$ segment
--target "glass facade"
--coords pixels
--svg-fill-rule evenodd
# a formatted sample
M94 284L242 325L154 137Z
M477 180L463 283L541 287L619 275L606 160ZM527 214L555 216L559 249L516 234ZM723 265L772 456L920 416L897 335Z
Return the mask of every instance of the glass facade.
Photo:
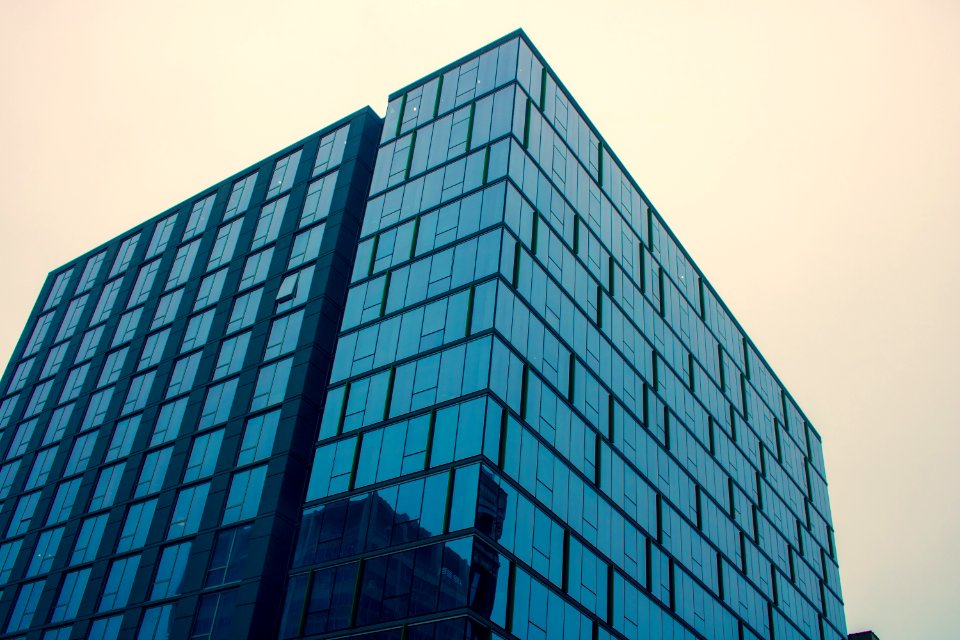
M844 638L845 626L820 438L636 184L522 32L516 32L392 95L383 121L367 109L307 138L51 274L2 383L0 402L0 578L0 637L343 638L365 639Z

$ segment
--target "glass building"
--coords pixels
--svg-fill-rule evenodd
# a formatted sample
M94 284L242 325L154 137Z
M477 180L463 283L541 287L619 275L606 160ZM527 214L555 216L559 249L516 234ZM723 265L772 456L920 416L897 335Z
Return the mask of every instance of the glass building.
M517 31L391 95L384 120L366 108L314 134L51 273L0 386L0 638L352 638L356 640L699 638L729 640L846 637L820 437L634 181L523 33Z

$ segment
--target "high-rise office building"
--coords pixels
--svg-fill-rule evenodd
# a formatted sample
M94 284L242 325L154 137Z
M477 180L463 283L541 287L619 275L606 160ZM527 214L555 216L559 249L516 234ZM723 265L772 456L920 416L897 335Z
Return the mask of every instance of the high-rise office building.
M351 638L358 640L685 638L730 639L843 639L845 628L820 438L647 199L524 34L518 31L393 94L383 121L367 108L314 134L51 273L0 386L0 638Z

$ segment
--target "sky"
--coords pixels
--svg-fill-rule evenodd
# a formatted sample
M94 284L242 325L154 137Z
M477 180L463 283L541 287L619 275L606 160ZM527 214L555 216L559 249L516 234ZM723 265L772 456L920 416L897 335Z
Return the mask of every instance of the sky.
M882 638L955 638L960 621L960 464L960 394L956 389L960 356L960 214L960 5L952 0L760 2L729 1L533 2L284 2L4 0L0 9L0 361L7 363L47 272L250 164L363 106L384 113L387 94L516 28L522 26L669 224L823 437L847 619L851 632L871 628Z

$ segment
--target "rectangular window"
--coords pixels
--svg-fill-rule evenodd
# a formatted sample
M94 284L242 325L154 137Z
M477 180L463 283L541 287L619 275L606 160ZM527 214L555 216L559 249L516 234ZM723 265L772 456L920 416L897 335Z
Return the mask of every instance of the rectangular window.
M76 364L90 358L95 354L104 330L104 325L88 330L83 336L75 361Z
M139 307L122 315L119 321L115 335L111 346L115 347L126 342L132 340L138 328L140 319L143 311L143 307Z
M145 342L141 356L137 366L138 371L157 365L162 359L168 338L170 334L170 328L164 330L148 336Z
M68 377L64 384L63 390L59 399L59 403L61 404L77 398L81 391L90 367L90 363L88 362L73 369L69 372Z
M57 447L53 446L38 452L24 488L27 491L35 489L44 485L48 479L50 470L57 452ZM2 476L2 471L0 471L0 476Z
M203 233L210 218L216 194L212 194L207 197L195 203L192 210L183 234L181 242L188 240L198 235Z
M292 314L279 318L273 322L265 351L264 360L271 359L289 353L295 349L297 345L305 311L301 310Z
M229 418L238 383L238 377L218 385L212 386L208 389L206 398L197 429L202 429L226 422Z
M50 291L44 306L43 311L47 311L57 306L61 301L66 292L73 272L73 267L67 270L58 274Z
M291 188L295 179L296 173L302 150L298 150L278 160L271 178L266 198L271 198Z
M173 228L175 226L177 216L174 214L158 222L153 234L152 238L145 257L148 259L160 254L165 250L171 237Z
M207 271L229 263L233 256L239 237L243 221L241 218L231 223L223 226L218 231L216 239L210 255L207 267Z
M129 418L117 422L114 431L113 437L106 453L104 462L109 462L129 455L138 432L141 420L142 414L138 414Z
M166 324L172 323L177 317L179 306L183 296L184 290L182 288L165 295L161 298L154 318L151 325L151 329L155 329Z
M108 513L103 514L84 520L79 531L69 565L83 564L95 559L101 542L108 518Z
M9 494L15 480L21 464L21 460L16 460L0 467L0 499L5 499Z
M10 383L7 389L7 394L15 393L23 388L29 376L35 362L37 358L32 358L20 363L17 367L13 375Z
M183 481L185 483L211 476L215 470L219 452L222 446L224 433L224 428L195 437L191 451L184 474Z
M244 565L248 554L250 534L253 526L249 524L219 532L215 543L210 565L205 578L204 587L208 588L242 580Z
M114 391L114 386L97 392L91 396L88 407L81 426L81 430L85 430L91 427L98 426L103 423Z
M200 244L200 240L198 239L179 248L171 269L170 275L164 288L165 291L174 288L183 284L189 279L192 268L197 255Z
M242 465L263 460L271 455L280 417L280 410L275 410L268 413L250 418L246 424L238 458L237 465Z
M158 492L162 489L172 455L172 446L148 453L145 457L134 493L134 498L138 498Z
M226 525L241 520L254 517L257 515L267 473L267 465L262 465L233 475L223 517L222 524Z
M64 361L69 344L68 342L64 342L52 347L48 353L43 368L40 373L40 379L59 373L60 366ZM83 343L91 332L98 331L102 333L102 326L97 329L86 332L80 346L83 347ZM78 359L77 362L81 361L83 359Z
M236 592L235 590L227 590L206 595L201 598L191 637L192 640L216 640L229 637Z
M173 604L168 604L163 606L149 608L144 611L143 619L140 624L138 633L137 640L153 640L162 638L166 639L170 638L170 630L172 625L173 611ZM112 640L112 636L110 639L105 638L104 640Z
M307 192L304 207L299 224L301 228L320 221L328 216L337 179L338 173L334 172L309 184Z
M155 369L132 379L125 402L121 410L121 415L125 415L137 411L141 410L146 406L156 374Z
M195 311L216 303L220 299L226 279L228 269L224 268L217 272L204 277L201 281L194 308Z
M80 487L81 479L77 478L63 483L58 485L46 522L45 526L58 524L68 519L74 504Z
M184 397L172 402L162 405L158 416L154 432L151 438L150 446L152 446L172 440L177 437L182 424L188 398Z
M24 418L31 417L43 411L53 385L53 381L49 380L34 386L33 392L23 415Z
M290 258L287 269L294 268L317 258L320 251L325 225L326 224L322 223L313 227L306 231L299 233L295 238Z
M224 215L225 220L245 212L249 206L258 174L254 173L236 181L233 186L231 193Z
M47 445L55 442L59 442L65 432L67 426L72 415L75 403L60 407L55 410L45 433L43 440L42 445Z
M306 268L294 273L289 274L282 280L277 294L276 303L276 313L282 313L306 302L309 296L314 269L310 268Z
M164 548L161 555L156 575L151 592L150 599L154 600L180 595L183 578L190 552L192 542L186 542Z
M165 397L169 399L174 396L179 394L188 392L193 386L196 375L201 359L202 352L198 351L177 361L174 368Z
M0 405L0 429L6 428L9 423L20 396L18 394L4 399Z
M30 626L45 583L44 579L29 583L25 583L21 586L16 600L6 629L7 633L17 632L25 629Z
M124 607L127 602L140 561L140 554L112 561L98 608L98 612Z
M128 309L138 305L146 301L150 295L154 283L162 260L158 258L140 268L139 272L127 304Z
M81 570L67 573L64 578L59 595L49 621L53 623L69 620L75 618L79 609L87 584L91 569L87 568ZM69 639L71 627L64 627L67 633L61 637Z
M316 176L326 171L337 167L342 161L344 151L350 126L348 125L326 135L320 141L318 151L312 175Z
M85 470L89 462L97 437L97 431L92 431L77 437L73 444L73 447L65 469L63 473L65 477L79 473Z
M237 372L242 368L251 334L249 331L223 341L213 375L213 379L215 380Z
M132 259L137 247L141 234L137 233L136 235L129 237L123 241L121 245L110 272L109 276L111 278L126 271Z
M86 294L70 301L64 318L61 323L55 342L61 341L71 337L79 325L89 294Z
M94 620L89 629L87 636L87 640L113 640L120 636L120 630L122 625L123 615L121 614ZM163 637L161 636L154 636L157 638Z
M53 321L54 312L50 312L38 318L37 322L24 350L23 358L34 354L39 350L48 330Z
M236 298L233 309L230 316L226 330L227 334L250 326L255 322L263 292L263 288L259 288Z
M254 234L251 250L259 248L275 241L278 236L282 226L289 196L285 196L263 206Z
M263 282L268 275L274 251L273 246L255 254L249 256L246 261L239 285L238 290L242 290Z
M14 436L10 444L5 460L9 460L26 452L32 439L38 420L34 419L22 423L18 425Z
M141 548L145 545L149 531L155 512L158 500L154 499L130 505L128 509L124 523L117 546L116 553L122 553Z
M198 529L209 490L210 483L202 484L182 489L178 494L168 532L167 540L196 533Z
M102 252L89 258L78 285L76 292L78 294L89 290L98 276L101 268L106 256L106 251Z
M118 278L105 285L89 323L91 325L97 324L107 319L110 315L114 307L120 289L122 284L122 278Z
M192 349L201 347L206 343L213 320L215 310L211 309L203 313L191 317L188 323L184 336L180 352L183 353Z
M38 538L30 564L26 572L25 577L33 577L50 571L63 535L64 527L49 530L42 532Z
M120 463L109 467L104 468L100 471L98 480L93 494L91 498L88 511L93 511L112 506L115 500L125 466L125 462Z
M105 359L102 371L97 383L98 388L114 383L118 380L122 371L129 348L125 347L122 349L109 353Z
M16 560L22 545L22 540L17 540L5 543L0 546L0 583L4 584L8 581L14 564Z
M293 358L288 358L261 368L259 372L251 405L251 411L256 411L279 403L284 400L286 389L292 366Z

